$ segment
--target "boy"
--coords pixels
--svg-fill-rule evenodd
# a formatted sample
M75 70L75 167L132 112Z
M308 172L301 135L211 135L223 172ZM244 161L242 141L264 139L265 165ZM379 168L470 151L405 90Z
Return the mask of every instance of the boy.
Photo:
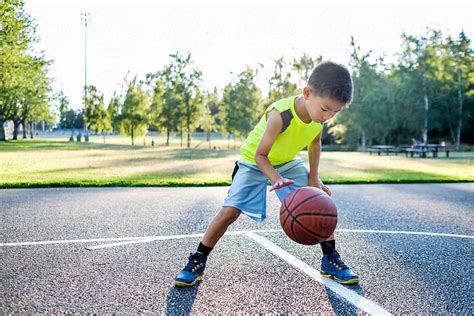
M318 175L321 146L322 123L331 118L352 100L353 86L351 75L344 66L331 62L325 62L318 65L312 73L302 95L280 100L270 105L256 127L252 130L240 149L241 155L234 170L230 190L222 208L209 225L195 253L190 255L188 264L176 275L175 286L192 286L202 277L208 255L227 229L242 213L259 222L266 218L266 198L267 178L273 183L268 191L275 191L281 203L291 191L303 186L311 186L319 188L331 195L329 188L323 184ZM335 248L334 235L321 244L323 255L321 266L321 274L343 284L356 284L360 279L341 259ZM298 152L308 145L308 150L310 170L308 171L301 160L295 159Z

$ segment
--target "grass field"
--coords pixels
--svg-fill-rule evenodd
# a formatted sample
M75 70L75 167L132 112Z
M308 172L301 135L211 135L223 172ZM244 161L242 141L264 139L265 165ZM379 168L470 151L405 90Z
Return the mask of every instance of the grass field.
M230 184L230 176L235 162L239 156L238 150L227 149L228 144L226 140L216 140L211 145L217 149L209 149L208 143L198 140L192 142L191 149L181 148L178 140L173 140L171 146L164 146L160 139L156 147L149 146L150 139L146 139L147 146L143 146L141 139L136 146L129 145L129 139L121 138L107 138L107 144L102 144L103 138L93 136L90 143L68 143L66 138L23 140L0 143L0 187L6 188L21 187L74 186L171 186L226 185ZM474 152L451 153L450 158L445 158L443 152L440 158L408 158L404 156L371 156L367 153L347 152L323 152L320 165L320 175L325 183L392 183L474 181ZM301 152L301 158L306 159L306 152ZM231 140L230 147L234 145Z

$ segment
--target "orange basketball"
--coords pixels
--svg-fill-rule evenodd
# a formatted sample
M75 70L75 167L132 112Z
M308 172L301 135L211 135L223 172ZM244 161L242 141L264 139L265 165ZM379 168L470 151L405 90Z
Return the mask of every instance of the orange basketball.
M329 195L323 191L313 187L302 187L293 191L287 196L280 209L280 223L285 233L293 240L298 243L306 245L312 245L317 244L329 238L336 228L337 222L337 209L335 204Z

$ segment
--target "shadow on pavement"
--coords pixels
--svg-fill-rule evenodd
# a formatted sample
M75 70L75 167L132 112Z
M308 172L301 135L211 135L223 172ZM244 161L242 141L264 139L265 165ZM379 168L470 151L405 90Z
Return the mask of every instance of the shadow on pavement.
M346 300L327 288L325 286L325 289L329 303L331 304L333 310L336 315L357 315L361 314L357 307L347 302ZM359 285L352 285L350 286L345 286L350 290L352 290L361 296L365 298L365 294L363 288ZM343 304L345 308L341 308L341 304Z
M189 287L181 288L173 286L169 290L167 298L167 305L165 315L190 315L194 301L198 292L198 289L201 283L202 282L197 282L195 286Z

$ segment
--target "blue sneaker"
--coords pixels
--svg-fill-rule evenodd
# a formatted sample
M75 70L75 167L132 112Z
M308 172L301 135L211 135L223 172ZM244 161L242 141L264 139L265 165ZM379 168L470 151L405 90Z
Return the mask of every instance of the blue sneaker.
M190 254L188 264L176 275L175 282L175 286L181 287L185 287L192 286L198 281L202 280L202 276L205 268L207 257L203 254L199 252L195 252Z
M321 270L320 272L322 276L333 279L337 282L344 285L357 284L359 281L359 276L351 271L351 269L341 260L340 256L335 249L331 254L325 255L324 256L321 261Z

